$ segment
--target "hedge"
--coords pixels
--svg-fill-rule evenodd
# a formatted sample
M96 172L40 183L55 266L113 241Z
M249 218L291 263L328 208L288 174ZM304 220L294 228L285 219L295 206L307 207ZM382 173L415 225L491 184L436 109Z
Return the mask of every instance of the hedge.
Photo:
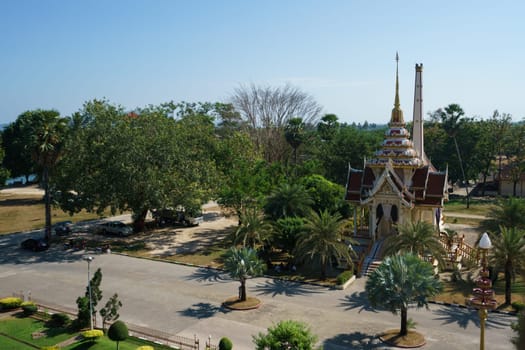
M9 310L19 308L22 303L22 299L15 297L5 297L7 298L0 299L0 310Z
M81 333L82 337L86 340L89 340L93 341L100 337L102 337L104 334L102 330L94 329L92 330L88 330Z
M337 285L342 285L348 281L354 275L352 271L348 270L339 274L336 279Z

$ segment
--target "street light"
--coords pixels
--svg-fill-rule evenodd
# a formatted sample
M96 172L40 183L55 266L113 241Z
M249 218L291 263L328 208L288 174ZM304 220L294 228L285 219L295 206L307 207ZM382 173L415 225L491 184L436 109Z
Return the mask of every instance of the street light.
M485 324L488 314L488 310L496 309L497 302L494 298L494 292L492 288L492 282L489 276L487 256L488 250L492 248L492 244L487 233L485 231L480 240L478 246L481 251L482 256L481 259L481 268L480 276L476 281L476 288L473 289L473 297L469 299L469 304L479 310L480 324L480 350L485 350L484 343Z
M93 330L93 312L92 297L91 293L90 274L90 264L94 259L94 257L92 256L85 256L84 255L83 260L87 261L88 265L88 292L89 296L90 316L90 329Z

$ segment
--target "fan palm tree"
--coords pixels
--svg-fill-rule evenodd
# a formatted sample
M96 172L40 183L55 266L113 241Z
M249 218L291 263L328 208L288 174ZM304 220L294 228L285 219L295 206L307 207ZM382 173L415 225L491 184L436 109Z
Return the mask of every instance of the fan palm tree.
M502 226L500 229L500 233L493 242L491 261L496 267L496 268L503 269L505 277L505 304L510 305L511 303L511 289L512 283L515 278L517 272L525 268L525 234L523 231L513 228L509 229Z
M291 184L283 183L273 191L267 199L267 202L265 207L265 211L272 219L276 220L283 217L292 216L302 216L308 212L313 203L312 199L304 187L298 184Z
M30 122L30 126L32 134L31 145L33 159L41 169L42 173L42 182L45 194L45 238L49 243L51 239L51 201L49 183L50 172L60 159L62 153L65 135L67 128L67 119L60 117L58 112L53 110L37 110L33 112L33 117Z
M492 228L496 230L499 226L503 226L509 228L525 229L525 200L521 198L510 197L510 198L499 201L497 206L490 211L489 216L495 224L495 227Z
M240 221L240 225L234 233L233 240L233 244L241 244L245 247L255 248L256 246L261 245L267 240L268 236L272 229L271 223L267 222L257 208L246 208L241 215Z
M412 222L407 223L398 227L399 233L398 235L390 236L386 239L384 255L392 255L398 253L411 253L423 257L427 255L430 255L436 259L443 267L444 261L445 250L439 241L439 237L436 233L434 226L427 222L419 221L414 223Z
M333 262L334 258L344 260L351 266L352 264L352 257L356 254L349 245L343 241L342 234L345 224L340 214L331 214L325 210L318 214L312 211L305 220L304 231L299 237L295 251L295 256L305 260L319 261L321 266L321 279L326 279L327 267ZM350 240L349 244L356 243Z
M262 274L264 270L263 262L257 257L257 252L253 249L244 247L239 249L233 246L225 255L224 269L229 273L230 277L239 281L241 285L239 291L239 301L246 301L247 297L246 288L246 282L249 277L254 277Z
M432 265L426 262L422 261L416 256L412 254L401 255L397 254L386 258L378 268L373 271L366 282L365 288L370 302L373 307L382 307L396 315L399 311L401 315L400 331L399 335L403 336L408 334L408 317L407 312L410 304L414 304L419 308L424 306L428 308L428 302L427 298L438 294L442 289L441 283L438 279L434 278Z

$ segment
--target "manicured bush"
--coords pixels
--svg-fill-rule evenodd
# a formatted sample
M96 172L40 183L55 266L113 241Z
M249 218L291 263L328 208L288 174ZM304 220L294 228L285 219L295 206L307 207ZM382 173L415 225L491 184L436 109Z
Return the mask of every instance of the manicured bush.
M119 320L115 322L109 327L107 336L112 340L117 342L117 350L119 345L119 342L124 340L128 337L129 333L128 334L128 329L125 323Z
M37 305L32 302L23 302L21 305L21 307L25 316L29 316L34 314L36 313L38 309Z
M93 330L88 330L81 333L82 337L86 340L90 341L94 341L99 338L103 336L104 334L102 330L95 329Z
M44 346L39 349L43 350L60 350L60 347L58 345L54 345L52 346Z
M222 337L224 338L221 338L218 345L219 349L220 350L232 350L233 346L233 345L230 339L226 337Z
M56 327L62 327L66 325L70 322L70 318L67 314L63 313L56 313L51 316L51 318L50 322Z
M511 304L514 310L518 312L525 310L525 303L517 301Z
M147 345L142 345L144 346L140 346L135 350L153 350L155 349L151 346Z
M1 299L0 300L0 310L9 310L19 308L22 303L22 299L15 297L9 297Z
M342 285L348 281L353 276L353 272L348 270L341 273L337 276L336 281L338 285Z

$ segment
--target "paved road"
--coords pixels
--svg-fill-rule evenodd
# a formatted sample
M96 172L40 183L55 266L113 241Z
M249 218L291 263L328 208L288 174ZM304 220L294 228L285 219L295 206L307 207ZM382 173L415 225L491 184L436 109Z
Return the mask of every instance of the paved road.
M102 304L114 293L118 293L124 305L121 312L121 319L134 324L181 336L192 337L195 333L202 341L210 335L214 341L225 335L232 339L236 349L253 349L252 336L283 319L301 320L309 324L325 349L388 349L382 344L378 344L375 335L387 329L399 327L399 317L386 312L373 311L368 305L363 290L365 279L358 279L348 290L342 291L264 278L251 279L248 283L249 295L256 296L264 302L261 309L243 312L230 312L221 307L221 302L237 293L238 284L217 271L146 260L111 254L96 255L91 269L101 268L103 273L102 289L104 293ZM54 248L46 252L35 254L17 249L15 244L22 238L13 235L0 237L0 295L9 295L18 291L30 292L34 298L76 310L75 298L84 293L87 282L87 265L82 259L83 252L69 252ZM417 330L423 333L428 341L424 349L479 349L479 323L476 312L462 308L431 305L431 310L409 310L409 317L417 321ZM514 317L498 314L490 314L487 327L487 349L511 349L509 341L512 334L509 325Z

